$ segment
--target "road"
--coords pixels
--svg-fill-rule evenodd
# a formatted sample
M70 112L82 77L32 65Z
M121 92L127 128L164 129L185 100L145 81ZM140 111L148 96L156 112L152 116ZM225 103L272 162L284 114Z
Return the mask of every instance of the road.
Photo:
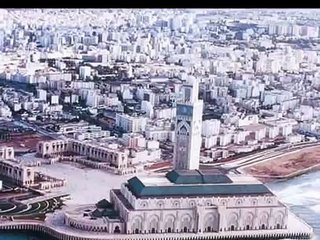
M23 127L32 129L38 133L42 135L51 137L56 139L62 135L56 133L56 132L46 130L35 124L27 122L28 121L20 120L15 120L14 123Z
M209 166L220 167L237 173L241 172L239 170L243 168L257 163L260 162L268 161L276 157L283 156L287 154L291 154L295 152L297 152L303 149L316 146L320 146L320 141L316 141L318 142L306 142L287 145L263 151L252 155L237 159L231 162L225 163L206 164L202 164L202 166Z

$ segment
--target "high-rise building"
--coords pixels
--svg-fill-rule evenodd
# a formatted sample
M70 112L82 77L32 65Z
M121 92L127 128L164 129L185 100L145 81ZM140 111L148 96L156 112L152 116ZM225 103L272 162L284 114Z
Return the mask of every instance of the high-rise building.
M84 80L88 77L90 77L91 73L91 68L88 66L82 66L79 68L79 72L80 78Z
M180 170L194 170L199 168L199 162L201 142L202 113L203 111L203 101L198 99L199 85L197 81L194 77L190 77L187 81L182 87L182 99L178 101L177 105L176 120L176 142L174 152L174 165L175 169Z
M0 51L3 51L4 47L5 39L5 33L2 29L0 32Z
M47 91L42 89L38 89L37 92L37 98L42 101L46 101L47 99Z

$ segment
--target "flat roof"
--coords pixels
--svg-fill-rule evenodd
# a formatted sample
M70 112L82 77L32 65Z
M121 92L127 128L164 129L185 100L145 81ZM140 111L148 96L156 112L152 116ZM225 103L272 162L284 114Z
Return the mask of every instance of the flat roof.
M249 131L255 131L260 130L266 128L266 126L262 124L250 124L252 125L248 125L239 127L239 128Z

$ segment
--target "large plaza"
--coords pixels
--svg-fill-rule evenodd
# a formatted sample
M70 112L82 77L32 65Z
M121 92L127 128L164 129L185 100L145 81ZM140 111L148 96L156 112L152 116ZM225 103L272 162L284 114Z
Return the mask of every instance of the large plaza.
M45 174L66 180L66 186L60 188L52 191L64 192L70 194L70 200L65 201L67 205L74 204L91 204L105 198L109 200L109 193L112 188L120 188L122 182L133 176L131 175L124 175L126 176L115 175L106 171L97 169L83 168L83 166L79 164L71 163L59 163L61 162L50 165L43 165L37 168L37 170Z

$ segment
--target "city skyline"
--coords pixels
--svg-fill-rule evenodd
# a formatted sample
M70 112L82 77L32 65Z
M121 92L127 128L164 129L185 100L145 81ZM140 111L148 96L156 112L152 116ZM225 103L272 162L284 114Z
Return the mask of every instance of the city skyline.
M317 184L309 176L316 174L319 165L320 113L320 18L317 9L118 9L0 9L0 230L21 229L39 232L58 239L138 239L227 239L231 237L246 239L257 237L262 239L285 238L310 239L320 237L317 208L320 204L320 194L315 187L307 190L315 192L302 200L305 187ZM292 200L284 194L289 189L298 189ZM303 183L294 184L296 178Z

